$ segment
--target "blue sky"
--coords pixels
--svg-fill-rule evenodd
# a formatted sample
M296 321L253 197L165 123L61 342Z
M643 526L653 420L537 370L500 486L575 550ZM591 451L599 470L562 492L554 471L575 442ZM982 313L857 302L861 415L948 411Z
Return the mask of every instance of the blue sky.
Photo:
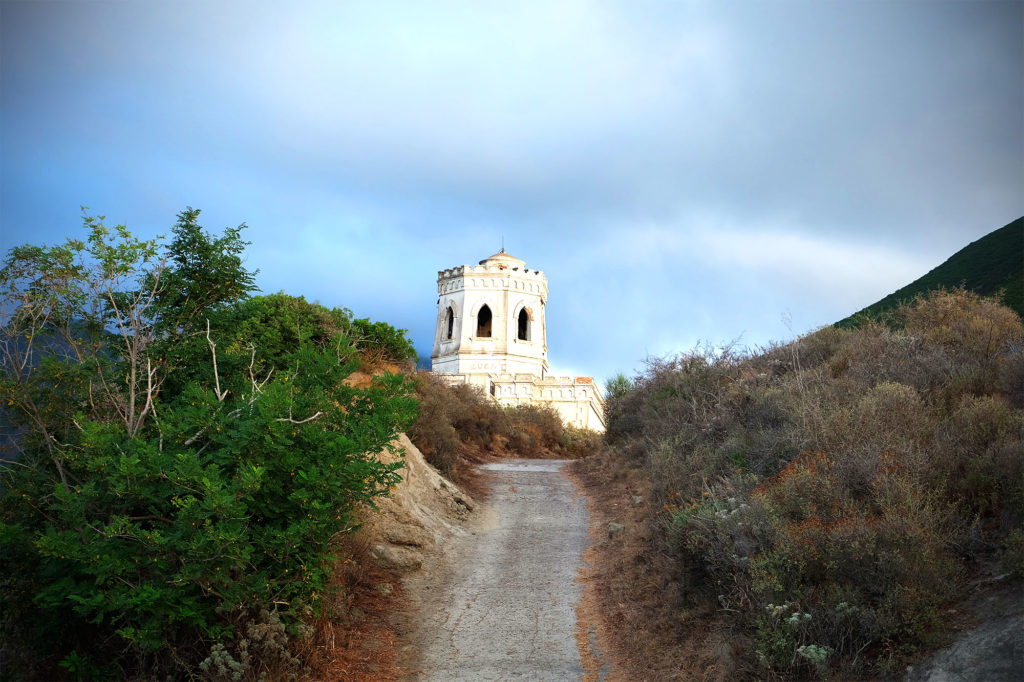
M971 1L857 2L831 2L141 2L0 2L0 246L57 242L80 231L82 205L143 235L165 234L185 205L203 209L202 223L212 230L247 222L248 260L264 292L283 290L409 329L420 351L429 355L436 311L436 271L485 258L502 246L549 276L549 359L556 370L602 377L639 367L644 357L735 340L750 347L787 338L842 318L924 273L964 245L1024 214L1024 3Z

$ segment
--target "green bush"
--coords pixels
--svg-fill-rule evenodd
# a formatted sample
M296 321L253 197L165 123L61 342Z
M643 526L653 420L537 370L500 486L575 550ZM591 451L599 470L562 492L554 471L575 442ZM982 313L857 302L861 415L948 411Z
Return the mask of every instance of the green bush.
M330 539L353 528L351 512L396 484L401 463L383 464L377 456L415 418L416 405L404 376L387 374L360 391L344 383L359 361L342 327L343 316L283 295L245 300L245 287L225 287L223 296L207 298L201 311L183 310L192 301L163 298L159 281L182 282L192 271L180 270L172 242L168 259L161 259L157 242L138 242L122 226L111 232L100 220L87 219L88 239L56 247L22 247L12 250L0 275L5 342L0 394L17 435L18 457L3 466L0 494L0 538L4 543L0 610L17 616L3 621L5 658L23 664L25 674L52 675L55 662L76 676L123 677L133 673L195 674L200 661L225 649L249 614L262 611L291 633L322 603L330 575ZM235 279L222 268L217 276L245 282L238 259ZM229 233L229 245L213 240L231 252L239 236Z
M412 343L407 336L407 330L395 328L384 322L371 322L367 319L356 319L351 321L349 332L355 346L360 351L377 353L382 359L400 363L415 361L418 355Z

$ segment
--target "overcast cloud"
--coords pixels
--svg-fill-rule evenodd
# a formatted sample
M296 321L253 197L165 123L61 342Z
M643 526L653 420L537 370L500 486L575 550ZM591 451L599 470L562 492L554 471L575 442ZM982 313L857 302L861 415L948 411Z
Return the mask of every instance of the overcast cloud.
M264 292L285 291L408 328L421 352L429 355L436 311L436 271L483 258L504 246L549 277L549 357L555 369L601 377L636 368L645 356L688 349L698 341L764 344L834 322L916 278L970 242L1024 214L1024 2L847 2L556 2L465 3L0 2L0 246L57 241L79 232L81 204L144 235L164 234L186 204L203 209L203 224L212 229L247 222L248 260Z

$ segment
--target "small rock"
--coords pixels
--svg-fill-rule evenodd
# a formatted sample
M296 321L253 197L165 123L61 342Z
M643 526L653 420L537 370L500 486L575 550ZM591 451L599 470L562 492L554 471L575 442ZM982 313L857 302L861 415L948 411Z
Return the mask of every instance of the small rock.
M621 534L624 530L624 525L614 522L610 522L608 525L608 537L613 538Z
M384 568L401 569L418 569L422 564L422 558L419 553L406 547L401 547L389 545L375 545L371 552L372 557L375 559L378 565Z
M645 498L641 496L633 496L630 503L632 507L637 507L643 504Z
M384 535L386 540L392 544L419 547L430 544L431 538L429 534L423 528L407 524L392 525L386 529Z
M375 586L376 591L383 596L388 597L392 595L394 591L393 585L389 583L385 582L384 583L380 583Z

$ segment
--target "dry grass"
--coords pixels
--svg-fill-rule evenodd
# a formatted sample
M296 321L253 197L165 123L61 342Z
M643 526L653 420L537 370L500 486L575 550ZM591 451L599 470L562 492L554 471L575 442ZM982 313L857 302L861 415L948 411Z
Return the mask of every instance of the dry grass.
M889 320L853 331L829 328L753 354L701 349L675 358L652 361L630 388L609 401L608 436L618 461L646 472L653 504L646 515L653 539L647 555L655 571L685 588L685 598L674 602L675 617L656 621L686 630L679 651L706 636L703 625L686 620L694 608L728 615L730 641L749 641L743 664L752 676L790 678L894 674L907 659L944 641L946 607L964 594L966 579L1001 556L1012 565L1024 513L1024 417L1019 386L1024 350L1024 325L1010 310L966 292L941 292L895 311ZM673 600L663 587L652 583L645 588Z
M583 577L584 593L580 614L584 627L579 636L591 638L590 625L597 626L598 644L609 666L607 679L612 681L673 680L723 682L735 678L737 658L730 640L734 634L727 618L704 603L687 603L683 585L674 580L673 557L661 547L657 521L651 518L650 502L651 482L643 469L628 464L606 451L574 464L570 474L586 494L591 520L591 545L584 557L588 567ZM620 523L626 528L614 538L608 537L608 523ZM591 665L597 669L603 662L595 659ZM591 648L584 642L583 651Z
M392 622L394 613L404 602L402 583L397 573L380 568L370 557L368 547L358 534L341 538L336 547L337 556L332 587L335 591L329 596L326 612L312 622L313 634L296 643L296 653L306 662L307 668L304 680L343 680L355 682L386 681L402 679L403 672L397 665L394 655L396 636Z

